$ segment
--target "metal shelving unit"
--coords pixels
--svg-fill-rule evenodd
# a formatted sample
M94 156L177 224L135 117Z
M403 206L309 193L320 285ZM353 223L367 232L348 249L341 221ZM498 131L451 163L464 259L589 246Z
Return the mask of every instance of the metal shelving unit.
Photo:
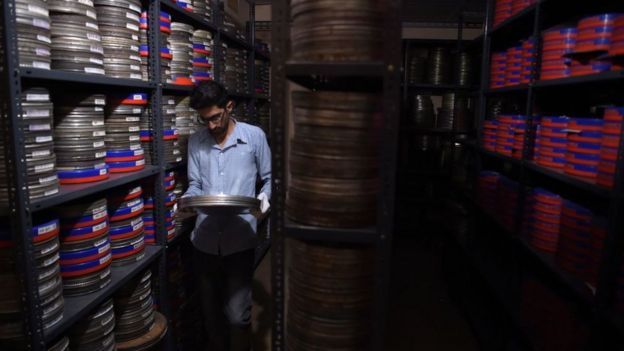
M183 233L167 244L165 225L165 192L162 186L166 170L185 170L185 163L166 164L164 159L163 130L161 111L161 97L164 92L169 93L188 94L193 87L159 83L159 78L148 81L112 78L104 76L31 68L20 68L17 46L16 17L16 8L14 0L5 0L0 7L2 22L0 33L1 44L0 65L1 84L0 95L3 139L6 144L4 157L8 160L23 160L16 162L10 162L6 165L10 190L8 208L0 209L0 214L10 217L12 234L15 239L15 251L21 286L26 335L29 341L29 349L35 351L45 351L50 344L101 302L110 297L125 284L147 268L158 268L156 278L159 282L160 310L171 323L172 311L168 302L166 249L180 241L187 233ZM152 111L154 163L137 172L121 174L113 174L106 181L76 185L62 185L58 195L30 201L26 185L27 169L24 160L23 132L20 121L21 108L20 95L24 86L48 86L51 91L69 86L104 94L116 91L145 91L150 97L150 106ZM45 332L42 326L40 300L37 288L31 231L33 214L88 196L106 192L131 183L140 182L149 178L154 178L154 186L156 230L156 245L146 245L144 258L136 263L120 267L111 267L112 283L100 291L79 297L66 297L64 315L60 323ZM197 28L212 31L216 49L222 38L249 51L249 65L253 68L254 58L253 44L231 39L223 33L219 11L215 10L212 22L180 8L171 0L143 0L143 7L149 11L149 77L160 77L159 32L159 15L161 8L172 14L173 20L191 24ZM176 350L170 329L163 343L163 350ZM248 0L250 7L250 22L254 23L254 1ZM253 102L255 97L251 92L238 97ZM212 0L212 10L219 8L218 0ZM215 63L218 63L219 50L215 50ZM250 87L254 86L254 78L250 77ZM254 41L252 25L250 41Z
M146 165L145 169L131 173L126 173L112 174L109 179L96 183L92 183L69 185L62 186L60 192L56 195L32 201L31 204L33 211L38 211L48 209L54 206L57 206L67 202L112 189L159 174L160 170L158 166Z
M373 325L370 348L374 350L385 350L385 344L389 262L394 222L394 205L396 156L400 110L401 65L400 16L401 0L392 0L384 2L385 13L383 27L383 60L378 62L289 62L290 32L290 13L289 0L272 1L272 36L273 54L271 58L271 105L272 174L272 211L271 216L272 256L273 331L272 336L272 351L282 351L286 349L285 320L285 258L285 238L302 238L337 243L352 243L355 238L367 240L376 248L375 297L372 319ZM285 205L287 170L285 159L288 148L288 81L300 84L308 88L320 90L340 86L343 90L352 91L359 81L367 83L365 87L382 95L382 107L385 122L381 129L380 172L381 183L378 199L377 224L374 229L361 232L350 232L335 228L303 227L287 222Z
M90 85L116 87L123 87L141 89L150 89L155 87L154 82L147 82L140 80L133 79L113 78L104 76L81 73L39 69L37 68L18 68L19 75L22 79L27 80L51 81L67 83L74 83Z
M399 161L401 165L398 174L398 185L397 200L403 208L409 208L409 212L426 212L433 202L439 190L444 192L444 183L452 177L453 173L452 160L454 160L457 148L452 144L455 138L464 138L474 133L473 129L465 130L457 130L457 118L453 118L451 128L438 128L436 120L432 121L434 126L422 128L414 124L411 119L411 98L416 95L422 95L440 98L446 94L453 93L461 97L474 97L479 87L471 82L463 84L456 80L460 72L454 59L448 59L453 67L449 81L443 84L432 84L427 82L426 73L421 82L410 82L410 59L413 54L422 55L424 51L437 47L444 47L449 51L449 55L458 55L462 53L470 53L477 63L476 46L472 45L472 41L464 39L464 23L461 8L459 11L460 15L457 19L455 39L431 39L417 38L403 39L402 48L402 113L400 133L400 154ZM417 137L425 146L419 146L419 141L414 142ZM472 76L476 81L477 75L474 71ZM429 67L425 64L425 72Z
M142 260L126 266L118 267L112 267L111 272L112 282L105 288L95 293L83 296L65 298L65 308L63 321L45 333L45 338L47 342L52 342L74 324L89 313L92 309L96 307L107 299L111 297L113 293L122 287L133 278L136 274L145 270L155 261L160 257L163 252L163 247L158 245L146 245L145 257Z
M477 113L478 128L476 141L457 141L470 147L477 156L474 179L487 161L488 169L507 171L513 166L515 178L521 186L519 204L515 217L516 227L522 222L524 200L532 187L547 183L557 188L564 197L569 197L597 210L599 214L608 218L608 233L605 242L597 287L590 287L580 279L558 267L552 256L536 250L522 237L519 228L507 233L523 263L536 274L543 274L548 277L547 286L567 301L573 302L591 330L592 336L588 342L593 343L605 336L624 345L624 330L618 327L623 319L622 315L615 316L613 311L618 276L624 254L624 235L624 220L621 215L624 205L622 198L624 194L624 143L620 143L614 189L605 188L587 180L569 175L560 171L542 167L529 159L529 132L525 138L525 149L521 160L485 150L481 145L482 129L487 110L487 100L494 98L516 97L526 104L520 113L528 116L531 126L533 113L539 109L540 99L553 98L565 91L566 97L576 96L579 101L591 101L590 96L609 100L609 90L624 86L624 72L616 71L584 76L533 82L524 85L493 89L489 88L490 57L492 52L511 46L518 40L533 36L540 44L542 31L560 23L575 21L582 16L588 14L622 10L623 6L605 1L599 1L561 10L566 4L557 0L542 0L505 21L492 29L495 0L488 0L485 35L477 39L483 43L482 73L479 106ZM497 221L494 215L481 210L479 215ZM616 335L609 334L605 325L616 328ZM536 53L537 65L534 69L538 70L540 57ZM472 206L479 208L473 201Z

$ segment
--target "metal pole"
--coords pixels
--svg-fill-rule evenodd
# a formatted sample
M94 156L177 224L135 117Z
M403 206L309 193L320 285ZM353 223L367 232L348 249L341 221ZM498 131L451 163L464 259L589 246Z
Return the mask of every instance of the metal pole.
M271 92L274 97L271 107L272 177L272 208L270 221L273 245L271 260L273 305L272 351L286 351L285 340L285 307L285 274L284 270L285 252L284 224L285 219L286 167L285 161L287 137L287 86L285 71L285 63L288 55L289 23L289 11L288 7L289 1L285 0L277 0L272 5L272 36L273 46Z
M154 206L154 215L156 227L156 244L165 247L167 243L167 232L165 226L165 206L164 202L165 196L164 184L165 161L163 137L162 96L162 91L160 58L160 15L160 0L156 0L149 3L149 18L150 64L150 80L155 83L150 101L151 113L151 123L153 127L153 135L152 146L153 154L152 160L156 160L159 171L155 178L153 186ZM169 300L167 272L166 253L162 253L158 258L157 273L159 284L159 295L161 310L167 321L168 325L172 325L173 317ZM173 328L168 328L163 344L165 350L174 350Z
M394 217L396 178L396 165L400 114L401 64L401 22L400 18L401 0L385 1L387 14L384 18L383 47L384 56L383 93L383 111L385 123L381 132L382 148L380 162L380 174L381 186L378 198L377 231L375 277L375 302L373 314L373 350L385 351L388 303L390 260L394 227Z
M25 323L25 334L30 350L45 350L45 344L37 279L38 275L35 271L35 267L31 234L32 222L28 188L27 183L28 176L24 150L23 129L20 122L21 110L20 96L21 92L21 82L20 77L16 27L16 8L14 0L2 0L2 23L0 23L2 39L0 62L0 72L2 76L2 89L0 89L1 107L1 128L5 142L4 155L6 163L8 177L9 197L7 214L11 220L11 227L15 245L16 264L18 276L22 288L21 301Z

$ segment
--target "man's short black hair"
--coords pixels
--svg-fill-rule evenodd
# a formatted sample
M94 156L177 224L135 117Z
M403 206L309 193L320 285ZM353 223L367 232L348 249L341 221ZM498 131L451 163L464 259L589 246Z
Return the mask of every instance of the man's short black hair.
M224 109L228 102L228 95L224 86L214 81L201 81L194 89L191 94L190 107L196 110L209 107L216 106Z

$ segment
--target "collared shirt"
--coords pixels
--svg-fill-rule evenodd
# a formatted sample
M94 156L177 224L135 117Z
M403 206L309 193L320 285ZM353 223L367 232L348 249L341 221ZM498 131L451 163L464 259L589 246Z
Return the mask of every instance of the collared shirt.
M270 199L271 193L271 155L265 134L259 127L236 121L232 134L228 136L223 147L219 146L206 127L189 138L188 153L188 169L189 187L184 196L211 195L223 194L256 197L256 181L258 176L262 185L260 192L264 192ZM227 255L256 247L257 219L249 212L240 214L198 214L196 224L191 236L191 241L198 250L214 255Z

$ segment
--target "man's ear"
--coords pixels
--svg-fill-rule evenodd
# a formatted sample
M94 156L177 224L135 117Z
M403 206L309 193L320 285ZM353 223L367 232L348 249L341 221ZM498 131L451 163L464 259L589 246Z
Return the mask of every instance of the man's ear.
M232 110L234 106L234 103L231 99L226 105L226 109L229 114Z

